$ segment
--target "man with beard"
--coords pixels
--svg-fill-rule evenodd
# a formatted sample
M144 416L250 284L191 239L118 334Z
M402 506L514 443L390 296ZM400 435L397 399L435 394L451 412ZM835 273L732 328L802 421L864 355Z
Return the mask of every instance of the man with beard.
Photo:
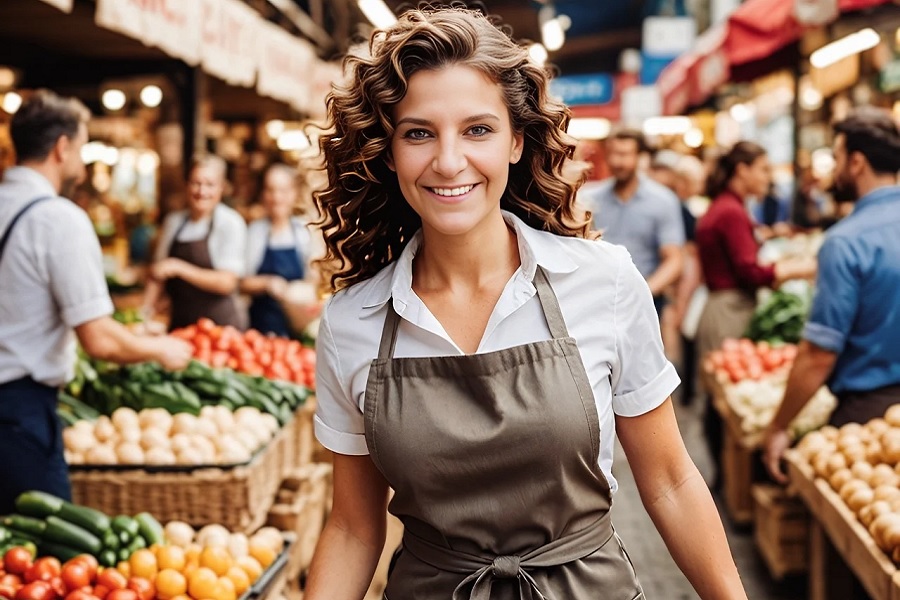
M585 194L588 205L594 214L594 226L601 231L604 241L624 246L630 253L634 263L650 288L659 315L665 303L664 294L667 288L679 279L682 269L682 250L685 240L685 235L679 200L671 190L638 171L640 159L649 150L641 131L623 129L612 134L606 141L606 161L612 177L601 183L596 190Z
M900 189L897 185L897 173L900 168L900 131L888 113L873 107L857 112L834 126L835 188L843 195L857 199L853 213L828 231L818 256L817 292L781 405L767 432L765 455L766 466L776 479L785 480L779 461L790 442L787 426L820 387L826 383L838 399L838 406L831 419L831 424L838 427L849 422L864 423L883 414L888 407L900 401L900 231Z
M185 367L193 351L188 343L171 337L137 337L112 318L113 306L106 286L99 243L86 212L59 194L69 195L86 174L80 151L87 139L88 110L76 99L65 99L47 91L37 91L20 108L9 125L18 165L5 171L0 192L0 410L0 515L14 511L13 500L23 491L36 488L67 499L70 495L67 467L64 460L60 422L56 414L57 389L72 377L75 360L75 334L89 356L121 363L155 360L171 370Z

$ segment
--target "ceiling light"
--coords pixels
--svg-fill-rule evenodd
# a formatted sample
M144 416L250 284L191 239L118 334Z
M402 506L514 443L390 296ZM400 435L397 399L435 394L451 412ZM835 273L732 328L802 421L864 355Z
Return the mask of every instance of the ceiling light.
M565 33L561 22L558 17L546 21L541 25L542 41L547 50L552 51L557 51L564 45L565 39Z
M146 151L140 154L139 158L137 160L136 169L140 175L149 175L155 172L159 165L159 158L155 151Z
M81 157L83 162L88 165L101 160L105 148L105 144L101 142L93 141L84 144L81 149Z
M0 67L0 88L7 89L12 87L15 83L15 73L12 69L5 67Z
M22 97L16 92L9 92L4 95L2 105L3 110L9 114L13 114L18 111L23 101Z
M274 119L267 122L265 126L266 132L268 136L272 139L278 139L281 134L285 131L285 124L282 120Z
M155 85L147 85L141 89L139 96L143 105L149 108L155 108L159 106L163 98L163 93L160 87Z
M690 148L694 148L695 149L701 147L705 138L703 131L701 129L694 127L685 132L683 138L684 143Z
M101 102L105 108L111 111L116 111L120 110L125 106L127 99L125 94L122 90L116 89L109 89L102 93Z
M866 28L829 44L813 52L810 58L811 65L816 68L824 68L848 57L870 49L876 46L881 40L880 36L873 28Z
M358 0L357 3L359 8L370 22L377 28L387 28L397 23L397 18L383 0Z
M104 146L100 154L99 161L109 166L114 166L118 162L119 158L119 153L118 149L112 146Z
M310 141L302 131L296 130L292 131L286 131L277 137L277 147L283 151L296 151L303 150L310 147Z
M818 110L823 104L824 99L822 94L811 82L807 77L801 81L800 88L800 95L799 99L800 105L804 110L811 111Z
M729 113L734 120L740 122L745 122L751 120L753 117L753 110L745 104L735 104L730 108Z
M546 62L548 58L548 51L541 43L533 43L528 47L528 52L532 60L537 64L543 66Z
M570 120L567 132L574 137L578 139L585 139L598 140L606 138L609 134L611 129L611 124L609 120L602 118L574 118Z
M643 126L643 130L646 135L682 135L688 132L693 126L691 119L688 117L676 117L653 117L646 119Z

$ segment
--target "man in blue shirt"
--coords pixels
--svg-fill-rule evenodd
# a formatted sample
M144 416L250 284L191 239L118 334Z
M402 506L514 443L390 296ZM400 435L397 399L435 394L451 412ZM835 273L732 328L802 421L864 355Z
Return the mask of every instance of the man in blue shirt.
M829 230L819 254L818 290L788 382L783 401L767 432L765 461L770 472L779 480L785 480L778 462L790 442L786 427L825 382L840 401L830 423L838 427L849 422L864 423L883 414L890 405L900 402L900 189L897 185L897 173L900 168L900 130L887 112L870 108L856 113L834 126L835 187L858 200L853 213Z
M606 160L612 176L593 191L585 194L589 208L593 211L595 228L601 231L604 241L624 246L630 253L635 265L646 280L659 313L664 305L663 294L668 287L680 278L682 270L682 249L685 239L680 203L676 195L665 186L638 172L640 156L648 151L642 132L624 129L612 134L606 141Z

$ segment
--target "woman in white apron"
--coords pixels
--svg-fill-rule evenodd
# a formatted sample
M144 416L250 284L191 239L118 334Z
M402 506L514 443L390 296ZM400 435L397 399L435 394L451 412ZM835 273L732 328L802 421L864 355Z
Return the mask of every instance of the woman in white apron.
M362 599L384 543L388 488L395 490L389 510L404 523L404 541L383 597L392 600L633 600L645 597L638 581L643 565L632 565L611 523L613 439L617 430L648 510L677 561L704 600L746 598L707 487L683 447L669 396L679 379L664 356L650 291L624 249L586 238L591 217L574 209L576 186L559 176L572 150L565 108L550 98L547 75L524 51L478 12L451 9L407 12L396 25L372 38L371 53L348 59L348 85L335 91L328 106L335 130L323 144L330 184L319 197L333 286L341 288L324 308L318 340L316 435L334 454L334 508L319 544L309 578L307 600Z

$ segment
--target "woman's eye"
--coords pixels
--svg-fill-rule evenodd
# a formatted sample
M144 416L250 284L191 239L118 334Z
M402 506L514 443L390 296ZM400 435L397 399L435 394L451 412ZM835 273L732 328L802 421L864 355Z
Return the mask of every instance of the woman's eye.
M476 125L469 130L471 134L477 137L481 136L486 135L492 131L488 127L481 125Z
M419 140L426 139L429 135L427 131L419 129L414 129L406 132L404 137L408 139Z

